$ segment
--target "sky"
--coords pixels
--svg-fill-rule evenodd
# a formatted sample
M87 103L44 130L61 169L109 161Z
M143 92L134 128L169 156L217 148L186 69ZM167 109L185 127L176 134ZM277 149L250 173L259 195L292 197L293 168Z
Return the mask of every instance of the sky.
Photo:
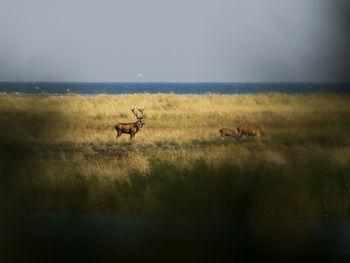
M59 81L114 82L162 81L173 82L264 82L297 81L350 81L350 0L174 0L26 0L0 0L0 81Z

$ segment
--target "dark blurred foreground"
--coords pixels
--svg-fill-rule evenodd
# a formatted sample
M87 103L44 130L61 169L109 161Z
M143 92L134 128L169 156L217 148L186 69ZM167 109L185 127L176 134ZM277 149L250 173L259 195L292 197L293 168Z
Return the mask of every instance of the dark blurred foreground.
M106 216L57 213L58 214L40 213L36 214L19 214L0 217L0 262L7 262L155 262L307 262L350 262L350 220L291 220L287 221L273 220L263 220L255 221L243 219L230 220L199 218L163 218Z

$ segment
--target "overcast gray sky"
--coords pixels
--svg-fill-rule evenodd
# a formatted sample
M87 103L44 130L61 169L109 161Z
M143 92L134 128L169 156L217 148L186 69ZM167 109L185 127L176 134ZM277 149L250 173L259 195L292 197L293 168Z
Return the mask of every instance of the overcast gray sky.
M339 81L350 80L350 0L171 0L94 0L0 0L0 81L140 81L139 73L144 75L143 81L199 82L204 81Z

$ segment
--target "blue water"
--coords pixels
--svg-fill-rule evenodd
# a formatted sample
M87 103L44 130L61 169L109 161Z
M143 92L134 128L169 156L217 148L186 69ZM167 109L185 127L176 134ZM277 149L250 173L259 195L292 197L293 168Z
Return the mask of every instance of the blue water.
M43 92L60 95L69 93L84 94L121 94L148 93L152 94L161 93L190 94L204 94L208 93L225 94L252 94L276 92L291 94L327 93L344 94L350 94L350 83L333 82L331 83L303 83L299 82L293 83L229 83L178 83L156 82L152 83L142 82L135 83L127 82L106 83L100 82L93 83L79 82L0 82L0 93L15 93L38 94Z

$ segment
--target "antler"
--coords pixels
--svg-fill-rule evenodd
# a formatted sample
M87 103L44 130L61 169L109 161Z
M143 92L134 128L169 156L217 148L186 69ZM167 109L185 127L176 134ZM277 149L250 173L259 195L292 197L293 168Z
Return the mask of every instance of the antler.
M144 108L138 108L139 112L141 112L143 118L144 116Z
M135 107L134 107L132 108L131 109L131 110L136 117L137 118L139 119L139 117L135 111Z
M142 112L144 112L144 108L137 108L138 111L141 112L142 116L138 116L138 115L135 111L135 107L132 107L131 110L133 113L137 118L138 119L140 119L144 117L144 113Z

